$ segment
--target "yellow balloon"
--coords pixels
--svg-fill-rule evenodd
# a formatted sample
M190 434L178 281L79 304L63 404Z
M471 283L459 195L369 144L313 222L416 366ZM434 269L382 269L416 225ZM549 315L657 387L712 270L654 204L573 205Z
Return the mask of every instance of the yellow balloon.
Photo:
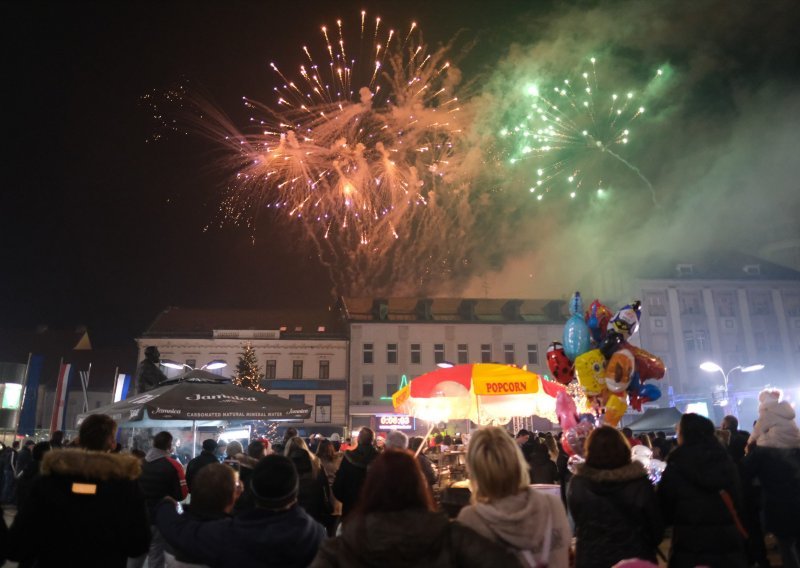
M616 427L622 417L625 413L628 406L627 402L624 398L617 396L611 395L606 403L606 411L604 417L604 421L611 426Z
M587 352L579 356L575 360L575 370L578 381L586 396L590 396L599 395L605 388L605 380L604 380L606 364L605 358L598 348Z

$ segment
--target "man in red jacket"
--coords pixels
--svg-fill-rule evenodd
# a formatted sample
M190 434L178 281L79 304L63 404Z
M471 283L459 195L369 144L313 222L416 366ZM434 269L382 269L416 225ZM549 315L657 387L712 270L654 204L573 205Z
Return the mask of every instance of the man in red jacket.
M170 497L178 501L186 499L188 492L183 466L175 459L171 457L173 438L169 432L163 431L155 435L153 439L153 446L146 455L139 483L146 500L151 517L151 526L152 538L149 552L147 556L149 568L163 568L165 563L164 552L164 540L155 525L155 518L153 514L156 505L165 497ZM144 556L139 560L143 564Z

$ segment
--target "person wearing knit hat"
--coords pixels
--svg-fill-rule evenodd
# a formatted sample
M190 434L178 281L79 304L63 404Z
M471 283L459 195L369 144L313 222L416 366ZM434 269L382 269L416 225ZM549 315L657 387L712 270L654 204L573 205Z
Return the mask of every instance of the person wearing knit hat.
M257 506L232 518L201 522L177 513L174 502L165 499L156 510L156 521L168 543L178 549L191 552L191 556L204 564L222 567L262 566L269 567L305 567L310 564L325 536L325 529L297 505L298 475L292 461L282 455L272 454L263 458L254 469L249 484Z

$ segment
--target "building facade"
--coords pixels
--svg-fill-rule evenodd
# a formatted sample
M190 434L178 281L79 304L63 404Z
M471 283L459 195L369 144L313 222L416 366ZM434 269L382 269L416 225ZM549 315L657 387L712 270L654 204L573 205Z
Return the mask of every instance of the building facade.
M789 399L800 400L800 375L800 273L768 263L745 259L741 263L729 262L717 263L685 262L674 265L674 272L666 277L637 280L634 294L643 301L643 313L639 337L642 347L662 358L669 369L661 387L671 394L673 401L706 399L719 406L729 398L729 403L755 407L757 391L768 384L786 388ZM721 373L708 373L699 368L704 361L716 362L728 375L728 393L724 392L724 379ZM764 364L764 370L744 374L737 368ZM755 414L751 407L746 420Z
M252 346L264 377L262 384L270 393L311 405L313 409L311 419L281 423L282 427L294 426L304 434L342 432L345 424L347 383L347 340L338 318L333 311L323 310L216 310L169 308L158 316L142 337L138 338L139 360L144 359L144 350L151 345L159 349L162 360L171 360L192 368L200 368L212 361L223 360L228 365L212 372L227 378L232 378L246 343ZM168 378L180 374L180 370L164 369Z

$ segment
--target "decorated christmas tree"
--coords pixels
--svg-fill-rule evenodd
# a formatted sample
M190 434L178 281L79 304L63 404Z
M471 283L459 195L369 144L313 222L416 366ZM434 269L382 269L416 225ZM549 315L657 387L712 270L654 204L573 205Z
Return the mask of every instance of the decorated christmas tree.
M256 391L266 392L266 389L262 387L260 383L264 376L261 370L256 357L255 351L250 343L245 343L239 359L233 379L233 384Z

